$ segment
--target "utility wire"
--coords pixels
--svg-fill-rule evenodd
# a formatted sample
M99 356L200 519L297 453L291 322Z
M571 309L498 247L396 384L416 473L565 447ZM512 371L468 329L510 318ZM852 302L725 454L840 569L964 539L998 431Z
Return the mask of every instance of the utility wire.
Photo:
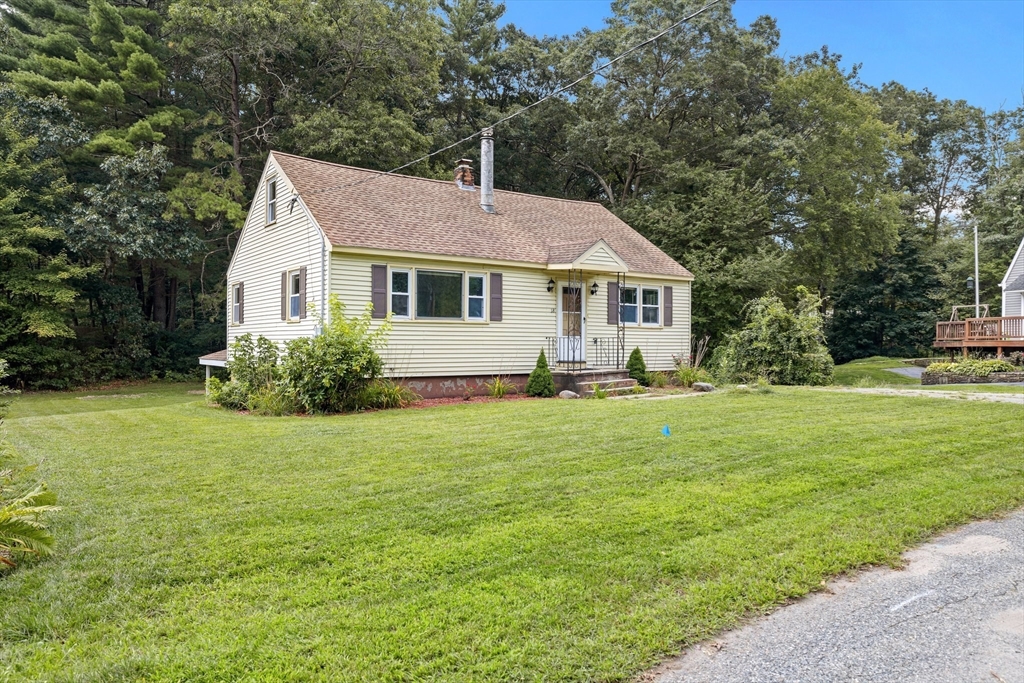
M514 118L539 105L545 101L563 93L633 53L654 42L681 25L700 15L722 0L714 0L695 12L677 21L658 33L644 41L635 45L612 59L582 75L571 82L560 87L536 101L517 110L497 120L488 126L444 147L435 150L391 170L378 172L371 176L355 182L323 188L304 194L308 196L356 186L369 182L385 175L390 175L468 142L479 136L488 128L493 128Z

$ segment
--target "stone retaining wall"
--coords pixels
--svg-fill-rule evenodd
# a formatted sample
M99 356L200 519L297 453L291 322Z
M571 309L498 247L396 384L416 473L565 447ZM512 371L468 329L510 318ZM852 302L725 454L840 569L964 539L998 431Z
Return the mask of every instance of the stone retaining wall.
M924 372L921 377L922 385L970 384L1024 382L1024 372L998 372L985 376L967 376L948 373L932 373Z

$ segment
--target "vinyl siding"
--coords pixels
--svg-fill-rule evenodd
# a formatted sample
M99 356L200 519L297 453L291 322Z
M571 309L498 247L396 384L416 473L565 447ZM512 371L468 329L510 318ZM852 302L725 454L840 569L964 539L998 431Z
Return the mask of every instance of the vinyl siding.
M585 267L590 266L600 268L614 267L618 266L618 261L603 247L596 250L583 261L580 264Z
M317 321L312 314L297 322L281 321L281 272L306 267L306 301L321 310L321 284L323 276L322 235L299 203L289 213L289 202L293 189L283 174L277 171L271 158L255 196L227 275L228 293L235 282L244 282L244 323L239 325L229 323L227 333L228 349L238 336L249 333L255 337L262 335L280 344L301 336L312 336ZM273 176L277 181L277 221L271 226L265 226L266 198L266 181ZM229 299L228 320L231 320Z
M1020 292L1004 291L1002 298L1002 316L1007 317L1024 315L1024 293Z
M383 353L389 374L399 378L530 373L533 368L539 351L546 348L546 339L557 335L557 288L549 293L546 286L552 274L543 270L509 267L483 268L461 264L455 260L445 262L412 258L388 258L334 253L330 265L331 292L337 294L351 315L361 312L371 300L371 265L380 263L396 269L452 270L473 273L501 273L503 282L503 319L499 322L412 320L394 320L387 346ZM627 329L626 338L629 348L638 345L652 356L648 363L652 369L671 369L671 355L689 347L689 284L681 281L650 280L651 283L670 284L675 287L674 326L669 328ZM596 296L586 295L588 344L594 336L615 337L615 327L605 325L606 305L605 278L595 276L588 279L588 284L596 279L602 284ZM484 299L489 307L490 290Z
M626 356L636 347L640 348L649 371L666 371L674 368L673 354L686 358L690 352L690 316L691 288L689 282L668 280L638 275L633 277L627 273L625 287L660 287L669 286L673 288L673 326L664 327L664 292L659 295L660 312L659 319L662 325L656 326L641 326L626 324L625 329ZM588 309L587 324L588 337L601 336L615 336L616 326L608 324L607 313L608 283L615 283L605 275L596 278L600 288L597 295L590 298L590 304L596 307Z
M1002 316L1019 316L1024 314L1021 294L1007 290L1002 292ZM1015 257L1010 265L1003 281L1008 285L1015 283L1016 280L1024 275L1024 242L1015 253Z

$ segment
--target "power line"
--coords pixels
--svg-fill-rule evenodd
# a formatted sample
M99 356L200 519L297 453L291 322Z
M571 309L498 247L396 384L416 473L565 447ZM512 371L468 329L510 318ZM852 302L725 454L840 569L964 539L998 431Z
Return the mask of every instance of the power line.
M390 175L468 142L479 136L486 128L493 128L514 118L539 105L545 101L563 93L633 53L654 42L681 25L700 15L722 0L714 0L695 12L677 21L658 33L642 42L635 45L612 59L582 75L571 82L560 87L531 104L525 106L481 129L455 142L421 156L407 163L387 171L381 171L369 177L355 182L323 188L307 193L306 196L313 195L360 185L371 181L385 175Z

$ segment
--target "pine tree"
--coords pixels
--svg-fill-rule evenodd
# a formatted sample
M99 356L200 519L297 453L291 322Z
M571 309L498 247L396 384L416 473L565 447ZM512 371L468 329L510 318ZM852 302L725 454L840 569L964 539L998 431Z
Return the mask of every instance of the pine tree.
M639 347L636 347L631 353L626 366L629 373L629 377L636 380L639 384L647 386L647 374L646 365Z
M545 352L541 350L535 369L531 372L526 385L526 392L529 396L542 397L551 397L555 395L555 387L553 378L547 363Z

